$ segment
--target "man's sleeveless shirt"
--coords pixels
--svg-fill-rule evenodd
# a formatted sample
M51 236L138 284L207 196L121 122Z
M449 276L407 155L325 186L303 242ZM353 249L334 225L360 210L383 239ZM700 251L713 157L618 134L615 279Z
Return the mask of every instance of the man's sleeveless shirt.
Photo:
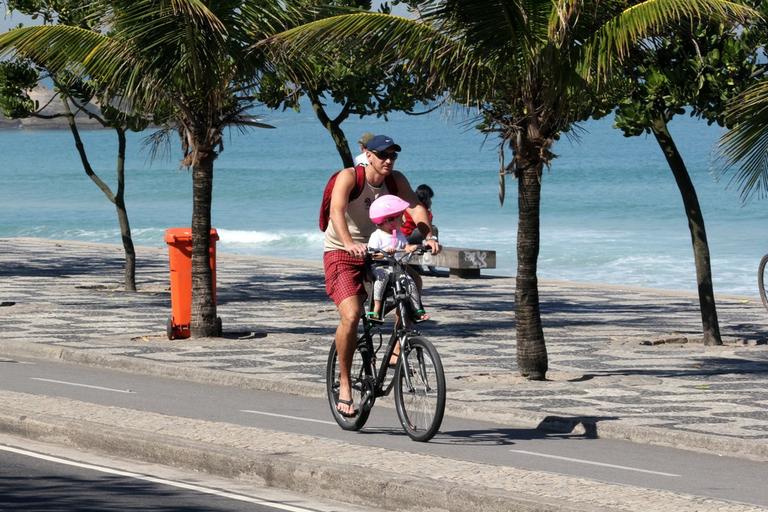
M380 196L389 193L384 181L380 187L375 187L369 184L366 179L362 193L354 200L348 203L348 205L345 217L350 234L355 243L367 243L369 237L376 229L376 225L369 219L369 209L372 202ZM333 219L331 219L325 232L324 243L324 251L327 252L333 250L344 249L344 245L339 238L334 227Z

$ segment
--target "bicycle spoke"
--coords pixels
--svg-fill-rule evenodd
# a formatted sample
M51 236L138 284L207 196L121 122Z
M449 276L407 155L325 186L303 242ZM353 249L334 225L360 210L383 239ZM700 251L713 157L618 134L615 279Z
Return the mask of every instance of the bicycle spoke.
M346 417L340 414L337 408L340 396L340 370L335 345L330 352L326 372L328 401L334 418L341 427L347 430L359 430L366 422L371 408L363 405L368 403L370 393L368 391L366 369L362 349L359 345L353 353L350 377L351 398L354 407L359 411L357 415L352 417Z
M418 354L419 369L419 373L421 380L425 387L426 392L428 393L432 390L429 384L429 378L427 372L428 372L424 358L422 350L419 350L417 356Z
M412 338L410 349L404 350L398 379L399 387L396 388L396 403L401 422L406 431L414 440L423 441L430 439L438 429L443 417L445 398L445 383L441 365L437 353L431 345L424 338Z

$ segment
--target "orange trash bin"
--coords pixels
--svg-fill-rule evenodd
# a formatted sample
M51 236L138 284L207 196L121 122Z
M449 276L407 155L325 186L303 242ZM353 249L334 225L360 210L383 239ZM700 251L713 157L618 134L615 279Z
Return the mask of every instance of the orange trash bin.
M168 320L166 325L167 335L170 340L190 337L192 290L192 264L191 260L192 244L191 228L170 228L165 231L165 241L169 247L169 257L172 315ZM212 228L210 232L210 265L212 272L212 290L214 305L216 302L216 242L219 238L216 229ZM217 317L217 332L221 335L221 319Z

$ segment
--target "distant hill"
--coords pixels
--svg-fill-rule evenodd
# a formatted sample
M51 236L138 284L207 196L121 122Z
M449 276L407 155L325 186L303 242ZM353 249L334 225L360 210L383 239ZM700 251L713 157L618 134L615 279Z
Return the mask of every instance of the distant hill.
M20 119L10 119L0 115L0 129L68 129L68 124L65 117L51 119L30 118ZM54 92L45 86L39 85L30 92L30 97L37 102L40 107L44 107L40 114L49 115L53 115L64 111L63 106L59 98L52 99L54 96ZM76 117L79 128L103 128L100 124L83 113L79 113ZM89 108L96 108L93 104L89 104Z

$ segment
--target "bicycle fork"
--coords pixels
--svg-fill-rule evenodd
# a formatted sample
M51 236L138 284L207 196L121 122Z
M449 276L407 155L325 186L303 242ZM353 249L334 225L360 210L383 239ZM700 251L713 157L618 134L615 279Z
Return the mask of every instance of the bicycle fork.
M369 343L361 344L359 349L363 362L362 366L360 369L359 381L361 386L361 407L367 410L372 408L376 399L375 386L375 355L372 350L372 345Z
M430 392L431 388L426 373L426 367L422 351L417 349L412 349L405 338L405 343L402 337L398 342L400 343L401 357L401 370L405 383L405 387L409 393L415 393L416 389L411 378L416 375L411 364L410 359L411 355L415 352L417 357L417 361L418 375L425 388L425 392Z

